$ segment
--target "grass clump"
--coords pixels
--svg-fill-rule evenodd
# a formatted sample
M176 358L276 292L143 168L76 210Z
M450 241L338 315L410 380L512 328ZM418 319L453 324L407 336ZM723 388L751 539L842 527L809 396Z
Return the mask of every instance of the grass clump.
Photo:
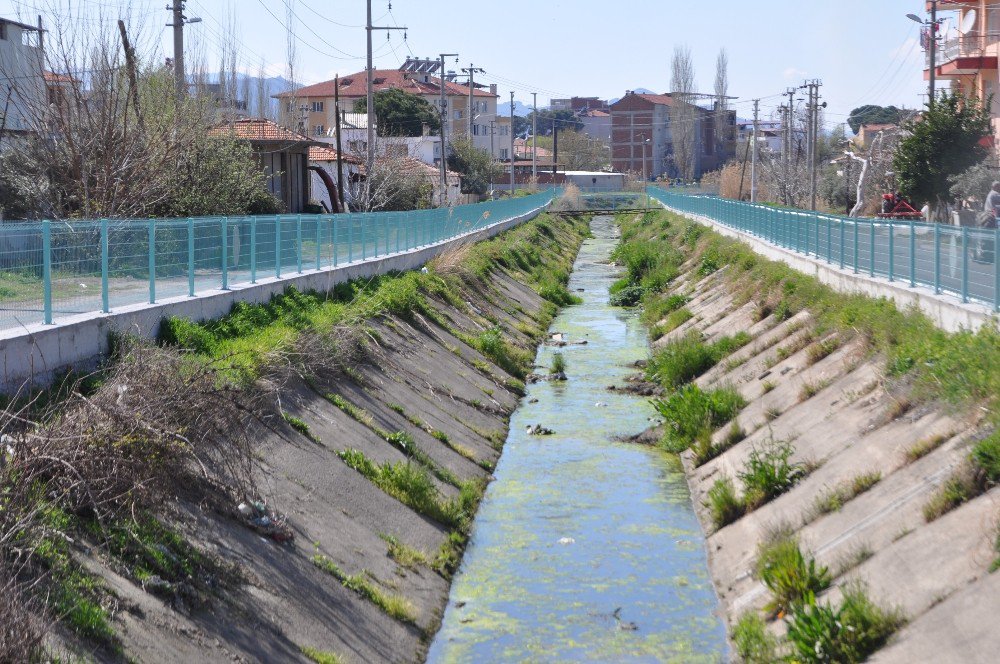
M756 575L771 592L772 598L766 609L774 615L782 615L788 613L792 608L829 587L831 582L830 572L826 566L818 565L813 557L804 555L794 537L787 534L782 534L777 537L763 543L759 548L755 571Z
M301 419L288 413L283 412L282 415L284 419L293 429L301 434L314 443L321 444L321 442L317 436L312 432L308 424Z
M693 380L710 369L721 360L739 348L747 344L751 339L747 333L741 332L731 337L724 337L711 344L704 343L699 333L694 332L667 344L653 355L647 364L646 373L648 379L659 382L668 389L675 389Z
M672 314L683 309L691 299L687 296L675 293L664 297L653 294L653 296L646 298L644 304L643 319L648 323L655 323L660 321Z
M344 664L344 659L338 654L326 651L322 651L315 648L300 646L300 652L308 659L316 664Z
M949 436L943 434L939 434L928 438L922 439L906 450L906 459L909 464L929 454L948 440Z
M749 510L754 509L787 491L807 474L803 464L789 461L795 450L790 442L771 440L762 447L753 449L738 476L744 487L744 502Z
M496 326L483 332L478 336L465 339L465 341L509 374L519 380L523 380L526 376L531 363L531 359L526 352L508 343L504 338L500 328Z
M906 621L898 611L883 608L872 601L862 586L852 586L845 590L841 604L836 610L832 606L817 604L814 599L806 602L793 613L788 623L788 640L792 648L794 661L817 663L835 662L846 664L856 664L864 661L887 641Z
M415 610L410 602L404 597L384 592L371 580L365 571L352 575L347 574L337 566L334 562L324 555L316 555L311 558L312 563L318 568L329 574L339 581L344 587L355 592L381 609L389 616L406 623L416 625L416 617Z
M726 476L716 480L708 492L706 506L709 510L714 525L717 530L739 519L745 514L746 510L744 503L737 494L732 480Z
M850 480L835 487L820 495L814 503L814 510L817 516L840 510L845 504L857 496L871 488L881 480L881 473L877 471L866 472L855 476Z
M665 399L657 399L651 402L664 421L665 431L662 444L669 451L678 453L688 448L707 431L709 439L712 432L733 419L747 403L738 392L732 387L717 388L706 392L694 384L689 384L676 391ZM707 450L698 456L707 461L711 450Z
M981 440L974 445L972 453L972 461L984 476L986 482L990 484L1000 483L1000 430Z
M400 542L398 538L385 534L379 534L380 538L388 544L388 555L395 561L402 566L408 569L414 570L421 566L425 566L429 565L429 560L426 554L419 550Z
M977 475L976 470L971 463L965 462L956 470L932 496L923 508L923 514L927 522L933 521L966 502L978 496L982 491L982 486Z
M565 375L566 367L566 362L563 354L558 352L553 355L551 367L549 369L550 375L556 376Z
M754 612L747 612L740 617L733 629L732 638L737 654L742 662L746 664L772 664L781 660L778 654L779 640L769 632L763 619Z

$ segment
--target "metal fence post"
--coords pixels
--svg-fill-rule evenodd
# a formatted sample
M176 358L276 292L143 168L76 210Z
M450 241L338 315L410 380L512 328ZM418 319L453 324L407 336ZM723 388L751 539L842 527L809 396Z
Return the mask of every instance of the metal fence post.
M302 266L302 215L298 214L296 218L296 259L297 271L300 275L303 271Z
M934 252L934 290L935 294L939 294L940 292L940 223L934 223L934 239L935 243Z
M155 304L155 271L156 267L155 256L155 220L150 219L148 223L148 258L149 280L149 304Z
M839 253L839 268L843 271L845 264L844 254L845 252L845 229L844 220L838 217L840 250Z
M869 249L870 267L869 273L872 278L875 273L875 225L874 221L870 221L870 245Z
M399 219L395 224L396 249L396 253L400 253L401 249L400 232L401 228L403 225L403 219Z
M282 235L281 222L282 220L280 215L275 215L275 278L281 278L282 249L281 244Z
M366 253L367 249L366 236L367 228L368 224L363 222L362 226L360 230L361 234L361 259L362 261L366 260Z
M321 250L322 230L321 217L316 215L316 245L315 262L317 271L321 269Z
M101 223L100 233L101 271L102 312L106 313L110 313L109 290L109 219L103 218L100 223Z
M194 225L193 218L188 218L187 223L188 259L188 288L190 297L194 297L195 293L195 248Z
M827 263L830 264L832 263L832 217L827 217Z
M251 282L252 284L256 283L256 274L257 244L256 237L257 217L255 215L251 217L250 224L250 262Z
M348 220L348 261L349 263L353 262L353 230L354 222L353 218Z
M338 247L337 243L338 235L338 217L334 215L332 222L332 240L333 262L334 267L338 267Z
M911 218L910 223L909 250L909 256L910 266L909 270L910 280L910 288L915 287L915 223Z
M1000 311L1000 260L998 260L998 250L1000 250L1000 228L994 228L994 246L993 250L994 272L994 311Z
M963 303L968 303L968 227L962 227L962 250L963 254L962 259L962 275L961 294Z
M888 246L889 250L888 263L888 277L890 282L894 281L894 231L891 217L888 222L889 228Z
M228 290L228 217L223 217L220 222L221 234L221 264L222 286L222 290Z
M853 218L853 273L857 274L859 270L859 222L857 218Z
M51 255L51 222L45 219L42 223L43 257L43 299L44 323L48 325L52 324L53 317L52 306L52 289L51 280L52 276Z

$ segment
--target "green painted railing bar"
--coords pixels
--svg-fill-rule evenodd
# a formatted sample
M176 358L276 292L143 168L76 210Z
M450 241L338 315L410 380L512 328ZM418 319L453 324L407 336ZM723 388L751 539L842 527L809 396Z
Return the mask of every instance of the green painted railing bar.
M42 221L43 255L43 301L44 323L48 325L53 323L52 290L52 270L51 261L52 257L51 244L51 222L47 221Z
M228 264L229 260L228 255L228 226L227 221L224 217L221 221L221 258L222 290L228 290Z
M952 293L964 302L981 302L1000 312L1000 270L997 253L1000 248L1000 229L948 225L911 220L905 221L846 217L838 215L776 207L700 194L677 193L673 190L651 186L646 189L650 196L671 209L704 217L755 236L791 251L846 268L848 264L854 274L866 273L871 278L880 277L913 287L932 287L935 293ZM868 243L865 249L861 243L863 239ZM897 232L903 241L897 243Z
M155 220L151 219L148 223L148 266L149 284L148 288L149 294L149 304L155 304L156 298L156 255L155 232Z
M288 273L328 269L346 263L410 251L524 216L549 204L559 190L552 189L531 196L454 207L403 212L355 213L335 215L298 215L182 218L174 219L114 219L74 220L72 224L47 220L36 222L5 222L0 228L0 279L9 276L27 284L26 295L0 293L0 330L58 321L64 315L107 312L119 307L159 301L258 281L258 270L277 279Z
M110 313L110 304L109 283L108 279L109 273L109 230L108 219L101 219L101 226L100 242L101 246L101 284L102 306L102 313Z
M188 293L189 297L195 297L195 239L194 220L188 217L187 222L188 260Z

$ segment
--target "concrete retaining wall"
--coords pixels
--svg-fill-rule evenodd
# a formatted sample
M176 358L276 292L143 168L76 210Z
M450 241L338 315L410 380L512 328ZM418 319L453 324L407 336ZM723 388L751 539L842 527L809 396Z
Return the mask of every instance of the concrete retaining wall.
M541 207L528 213L449 240L417 249L322 270L308 270L288 277L259 279L258 283L235 286L228 290L214 290L197 293L194 297L184 296L166 299L154 304L142 304L119 308L110 313L90 313L63 319L56 325L36 325L0 332L0 393L10 394L29 387L45 386L56 375L69 369L86 370L95 366L108 351L111 333L128 333L149 339L156 338L163 318L178 316L200 321L215 319L227 314L236 302L264 303L290 286L302 291L329 292L339 283L360 277L417 269L435 257L455 247L489 238L535 217L546 208Z
M989 306L970 303L961 303L960 299L946 294L935 294L932 289L920 286L911 287L906 283L855 273L849 269L841 269L836 265L774 245L748 233L733 229L705 216L688 213L663 205L667 210L712 227L719 234L738 239L746 243L757 253L769 259L782 262L799 271L815 277L821 282L839 292L848 293L859 293L877 298L883 297L891 299L900 310L916 306L939 327L949 332L965 329L974 330L985 324L998 322L996 315Z

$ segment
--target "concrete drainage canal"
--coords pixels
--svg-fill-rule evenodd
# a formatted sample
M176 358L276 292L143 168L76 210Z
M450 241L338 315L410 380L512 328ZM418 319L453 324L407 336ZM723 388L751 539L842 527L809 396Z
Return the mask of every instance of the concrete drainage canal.
M566 380L533 383L513 418L505 450L480 509L462 566L455 578L441 628L428 653L429 662L540 661L657 661L716 662L727 659L726 633L716 613L717 603L708 574L703 538L679 463L653 448L615 441L646 429L654 412L644 397L606 389L610 384L622 384L635 361L648 357L647 334L634 312L608 306L608 291L617 270L607 262L618 240L612 217L594 217L591 238L583 244L568 288L583 298L583 304L566 308L553 323L552 331L562 333L566 346L543 346L537 355L538 373L548 373L558 352L564 360Z

